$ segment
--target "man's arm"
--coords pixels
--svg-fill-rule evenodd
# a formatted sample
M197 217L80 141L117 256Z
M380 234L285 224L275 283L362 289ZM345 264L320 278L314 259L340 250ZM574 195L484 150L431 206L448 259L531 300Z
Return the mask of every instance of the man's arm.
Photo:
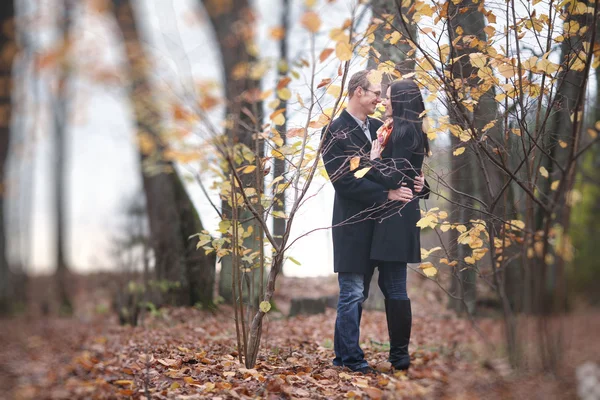
M381 204L385 203L388 198L388 190L380 184L367 179L360 179L356 178L350 168L349 156L345 154L339 142L335 140L331 132L323 130L322 134L326 135L322 154L324 165L336 192L343 196L360 202L366 205Z

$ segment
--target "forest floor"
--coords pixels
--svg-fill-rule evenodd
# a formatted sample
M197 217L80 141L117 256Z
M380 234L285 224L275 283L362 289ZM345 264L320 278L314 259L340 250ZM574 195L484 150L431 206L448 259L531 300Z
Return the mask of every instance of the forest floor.
M565 350L558 377L537 372L534 363L526 370L512 371L505 357L502 320L491 313L472 322L446 311L444 299L435 293L430 282L416 282L410 290L413 307L413 325L411 347L412 366L408 373L390 371L386 362L388 338L384 312L364 310L361 328L361 341L367 360L383 372L376 376L365 376L332 365L335 310L329 308L324 314L286 318L282 312L270 312L264 322L262 342L257 364L254 369L246 369L238 360L236 349L236 333L232 308L223 305L215 312L187 308L168 308L144 317L143 327L119 326L116 316L110 310L106 293L95 289L98 280L81 277L78 286L75 317L69 318L45 317L33 313L10 319L0 320L0 399L196 399L303 398L322 399L339 398L386 399L409 398L472 399L565 399L576 398L576 368L586 361L600 362L600 347L597 343L600 326L600 311L583 307L563 320ZM336 294L337 286L335 276L324 278L282 278L278 285L277 305L280 310L287 310L292 297L309 293ZM537 354L536 332L523 329L519 338L525 354ZM535 326L531 320L521 319L520 326Z

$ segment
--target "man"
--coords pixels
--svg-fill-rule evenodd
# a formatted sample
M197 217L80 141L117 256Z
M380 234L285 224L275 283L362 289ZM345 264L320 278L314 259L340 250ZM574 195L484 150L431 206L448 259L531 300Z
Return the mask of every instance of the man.
M372 140L376 139L376 132L383 122L368 116L373 114L381 98L381 84L369 81L370 71L366 70L354 74L350 79L348 86L348 105L338 118L331 123L329 129L323 132L325 136L323 151L323 161L335 191L332 232L334 252L334 272L338 273L339 294L334 340L335 358L332 363L337 366L345 366L354 371L365 373L375 372L368 364L359 345L362 304L368 296L369 284L375 267L370 260L370 252L374 223L372 213L375 209L388 201L410 201L413 197L412 191L405 187L395 190L388 190L370 178L369 172L361 179L354 177L354 172L369 165L369 156ZM354 165L350 160L360 156L359 166Z

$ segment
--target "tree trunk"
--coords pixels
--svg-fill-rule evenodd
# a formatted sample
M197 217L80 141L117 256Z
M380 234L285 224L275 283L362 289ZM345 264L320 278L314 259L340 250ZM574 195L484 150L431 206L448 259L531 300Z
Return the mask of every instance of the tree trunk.
M283 36L280 41L280 60L278 68L279 78L279 82L286 77L289 69L288 64L288 48L289 26L290 4L290 0L282 0L281 26L284 32ZM286 221L284 218L273 218L273 234L277 243L281 243L285 231ZM286 120L283 125L276 126L284 146L286 142L287 126L287 100L281 100L278 109L284 109L283 114ZM280 212L285 214L286 210L285 206L286 202L285 196L285 192L276 195L273 207L273 212ZM275 158L274 160L273 177L274 179L285 174L286 170L285 166L286 160ZM277 184L272 189L276 191Z
M451 52L450 57L454 59L461 57L459 61L453 63L451 68L452 78L461 80L469 85L474 86L472 80L473 68L465 55L478 50L467 45L461 40L453 44L457 36L456 30L460 27L463 31L463 37L469 35L481 35L485 26L483 15L476 4L469 0L464 0L457 5L452 2L448 2L449 38L451 45ZM471 266L461 267L465 257L469 255L466 247L457 243L459 232L451 229L450 233L451 251L451 258L459 262L459 266L455 267L450 292L459 299L450 298L449 307L458 312L466 312L473 314L476 309L476 270ZM457 191L475 196L481 190L481 178L473 166L480 165L477 160L474 151L468 151L459 156L451 156L450 162L452 174L451 179L451 185ZM457 205L453 206L452 214L457 221L468 226L470 220L477 218L476 214L471 208L475 206L472 200L452 191L450 198ZM466 99L469 93L463 92L464 88L457 89L451 88L449 95L455 98L449 104L450 123L469 129L467 118L471 117L458 100L460 90ZM457 136L451 135L451 143L453 149L464 145ZM464 114L468 115L465 119Z
M213 304L213 293L215 270L215 255L207 255L195 249L195 243L187 238L203 229L200 218L175 169L173 163L162 158L165 147L162 137L162 120L159 108L152 94L148 61L142 47L131 0L113 0L114 11L118 27L123 37L131 80L130 95L140 139L151 142L152 150L144 152L140 147L140 156L143 172L142 178L148 212L151 242L155 260L155 275L159 282L168 284L168 292L162 300L173 305L192 305L198 303L210 308Z
M377 25L377 29L374 31L375 39L372 45L372 50L367 65L367 69L377 69L378 64L390 61L395 65L397 70L403 75L414 72L415 64L414 56L408 56L414 48L409 44L411 40L416 42L418 37L417 26L412 17L414 12L409 11L414 1L403 1L404 6L402 7L390 0L372 0L371 5L372 13L371 24L375 23L379 20L385 20L385 15L393 15L394 19L392 24L382 23ZM390 34L396 30L401 34L401 38L394 46L384 39L385 36ZM384 74L382 84L382 93L385 93L387 86L393 78L387 74ZM405 17L404 24L400 18Z
M260 89L260 82L250 77L247 72L239 76L236 68L245 64L250 65L257 60L249 49L253 44L253 12L248 0L235 0L225 3L210 1L201 1L206 10L215 34L220 51L223 70L223 77L227 107L226 113L233 122L233 127L227 127L225 134L230 145L241 144L246 146L255 152L257 146L252 134L259 131L260 127L262 105L260 101L252 101L253 96L248 96L252 91ZM221 259L221 270L219 278L219 293L228 303L233 301L232 285L233 273L231 256L226 256ZM260 231L251 213L241 208L238 213L239 221L247 221L242 224L245 230L252 226L255 233ZM257 183L254 174L246 174L242 176L244 187L253 187L262 192L262 182ZM244 264L245 269L252 267L253 283L255 287L259 287L262 265L252 265ZM244 245L254 251L259 251L260 241L256 234L244 240ZM229 219L232 215L232 211L228 205L227 201L222 201L223 217ZM257 157L262 155L262 142L258 146ZM255 290L254 303L258 300L260 295L259 290ZM247 111L252 112L252 117L248 115Z
M3 89L0 93L0 214L0 315L4 315L10 312L12 307L12 293L11 289L14 283L13 275L9 266L7 255L4 209L5 210L6 181L5 177L8 163L8 152L10 140L10 130L12 110L11 96L12 92L12 65L18 50L16 46L14 16L15 16L14 1L4 1L0 7L0 21L2 28L0 32L0 50L9 57L0 57L0 81Z
M53 153L54 161L54 200L56 229L55 240L56 262L56 275L57 291L59 302L59 314L68 316L73 313L73 305L70 298L68 286L69 274L69 269L66 257L66 218L67 205L66 201L67 185L67 176L65 167L67 155L67 137L69 124L70 106L70 95L69 91L71 68L69 55L72 20L75 4L69 0L65 0L63 6L63 17L61 25L63 39L62 58L58 70L58 85L56 99L53 103L54 111L54 149Z
M550 157L543 156L541 163L549 173L549 179L540 179L539 184L540 191L553 209L551 214L539 209L536 216L536 229L543 229L550 217L568 230L568 222L571 210L566 197L573 187L575 176L572 176L576 165L571 165L573 150L581 146L578 140L582 124L581 117L577 118L578 125L574 125L574 116L583 110L587 76L585 68L573 68L575 61L581 61L579 54L588 52L583 43L589 43L597 21L594 15L589 13L579 14L572 12L576 4L566 4L565 13L566 17L564 25L575 23L581 28L574 34L563 31L564 40L561 44L561 65L563 69L559 74L557 82L556 100L553 104L554 109L549 128L544 137L544 146ZM532 282L534 295L532 311L538 313L550 312L564 309L566 300L559 297L556 292L565 293L557 288L563 287L565 279L562 261L547 263L546 260L535 258L537 268L535 272L536 279ZM554 194L550 187L552 181L565 179L566 187L560 189L556 202L552 201ZM595 0L582 1L589 7L594 8Z

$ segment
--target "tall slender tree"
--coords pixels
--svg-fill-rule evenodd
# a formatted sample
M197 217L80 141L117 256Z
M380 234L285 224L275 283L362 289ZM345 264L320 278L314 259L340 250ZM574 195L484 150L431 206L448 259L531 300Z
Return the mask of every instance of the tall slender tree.
M168 281L171 287L169 294L164 300L174 305L192 305L199 303L205 306L212 306L215 275L215 256L196 251L195 243L188 238L203 230L202 222L172 162L164 159L163 152L166 146L163 138L161 113L153 95L150 64L142 44L131 0L112 0L113 10L120 32L123 38L131 85L129 89L131 101L140 138L150 143L151 151L143 151L140 147L140 158L142 165L142 177L149 219L151 242L154 253L156 279L163 281Z
M278 85L286 79L289 68L288 51L288 43L290 24L289 25L290 9L290 0L282 0L281 24L282 34L279 44L280 58L278 65ZM287 100L282 99L278 108L284 110L283 114L285 121L282 125L278 125L277 129L284 145L286 144L287 124ZM278 242L280 243L285 230L286 220L282 218L273 218L273 234ZM273 206L273 211L285 213L285 204L286 206L285 192L276 194L276 200ZM286 168L285 167L285 159L275 158L273 172L274 177L284 176Z
M253 95L260 87L260 78L250 75L252 64L256 61L253 25L254 13L248 0L234 0L227 2L213 0L201 1L209 17L220 52L227 107L226 111L227 119L232 123L226 128L225 139L234 144L240 144L248 147L260 156L263 154L262 145L254 136L260 127L262 103ZM221 270L219 280L219 293L227 301L232 301L233 260L229 255L221 258ZM252 226L255 233L260 231L251 213L246 210L240 210L238 216L245 230ZM262 177L251 174L245 174L243 183L245 187L253 187L262 191ZM246 247L259 251L261 240L256 234L243 241ZM222 204L223 214L229 218L233 213L226 200ZM263 270L253 274L254 285L259 286Z
M413 1L403 1L373 0L371 3L371 9L372 13L371 22L375 39L372 45L372 53L366 66L370 69L376 69L378 64L390 61L394 64L397 70L404 75L413 72L415 67L415 60L412 56L413 48L410 43L412 41L417 41L418 36L417 29L417 24L412 23L412 16L414 12L411 8ZM390 45L389 35L396 31L400 34L400 38L394 45ZM389 76L385 78L384 85L389 80ZM388 18L392 18L391 24L387 22ZM404 23L400 20L404 18Z
M4 56L0 60L0 314L4 314L10 311L11 303L11 289L13 277L8 263L6 242L7 238L5 227L5 196L7 192L6 183L6 174L8 162L8 153L10 141L10 130L12 111L11 95L12 91L12 71L13 63L18 51L16 41L15 22L14 24L15 11L14 2L11 0L3 2L0 6L0 50Z
M587 58L593 36L597 33L597 25L598 16L593 12L581 12L579 6L583 4L589 11L599 7L596 0L586 0L581 2L565 3L563 11L564 21L561 48L561 67L556 86L556 94L552 103L551 116L548 129L544 132L543 143L544 152L541 156L541 164L548 172L549 179L540 181L538 185L540 191L555 210L557 218L565 232L569 231L571 207L560 207L566 202L575 182L575 171L577 164L572 162L576 153L582 146L580 133L584 125L583 117L586 89L590 70ZM564 287L565 275L563 258L558 256L555 262L548 263L544 260L535 260L535 278L531 281L533 296L532 311L540 313L564 309L566 291ZM535 222L536 229L542 229L554 218L538 209ZM554 191L551 187L551 182L565 178L566 186L557 191L558 197L554 196ZM598 43L597 36L594 41Z
M66 202L67 180L66 168L67 154L67 140L70 111L70 85L72 72L72 65L69 53L75 4L70 0L64 0L59 22L60 30L62 34L62 43L59 60L58 73L58 81L56 89L56 98L53 103L54 129L54 149L53 153L54 169L54 194L55 222L56 280L59 305L59 312L64 315L70 315L73 311L73 305L69 295L68 286L69 269L66 252L66 211L68 207Z
M449 95L448 110L451 124L468 129L468 123L463 115L464 107L460 101L470 95L468 88L475 86L473 77L474 69L466 55L477 52L476 48L470 46L463 40L470 35L477 37L484 35L485 22L484 17L479 8L479 4L471 0L464 0L457 2L448 2L448 33L451 46L450 59L459 61L452 63L450 70L452 78L451 91ZM467 223L477 217L472 210L475 205L469 197L463 198L462 193L481 193L480 180L475 170L472 166L478 163L473 152L468 152L459 157L451 157L451 184L454 189L451 193L451 200L456 204L463 204L452 209L455 220ZM450 298L449 307L457 311L465 311L471 313L475 312L476 294L476 271L471 268L465 268L455 267L451 288L451 293L455 296ZM450 233L451 249L451 255L454 260L462 260L468 255L464 246L458 245L459 232L452 229ZM460 140L456 135L451 135L451 144L453 148L462 145Z

